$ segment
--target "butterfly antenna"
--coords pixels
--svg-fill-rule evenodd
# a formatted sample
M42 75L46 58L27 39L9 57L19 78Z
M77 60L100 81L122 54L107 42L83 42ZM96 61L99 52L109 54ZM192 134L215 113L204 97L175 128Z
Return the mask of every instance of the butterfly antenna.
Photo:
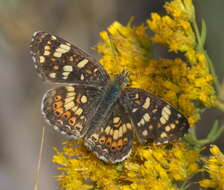
M107 32L107 33L109 41L110 47L112 51L113 56L117 67L118 67L119 73L121 73L121 69L117 58L118 58L117 52L112 39L108 31Z

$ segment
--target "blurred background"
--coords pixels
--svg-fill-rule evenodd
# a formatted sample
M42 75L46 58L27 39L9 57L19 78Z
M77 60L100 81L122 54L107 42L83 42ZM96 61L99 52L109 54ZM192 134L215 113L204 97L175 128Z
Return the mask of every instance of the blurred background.
M151 11L163 12L162 6L166 0L106 0L37 0L0 0L0 102L0 190L29 190L33 188L40 144L42 127L46 124L42 117L40 110L40 104L42 96L52 85L43 83L37 75L34 68L29 51L29 45L33 32L41 30L60 36L97 57L97 56L90 48L99 41L99 32L107 28L115 20L119 21L123 24L126 24L131 16L135 16L135 25L139 24L147 19ZM224 24L223 20L224 16L224 0L218 0L212 1L206 0L195 1L198 15L206 19L207 27L207 49L213 61L220 80L222 80L224 75L224 37L223 32L224 28ZM53 153L53 147L56 146L60 147L60 143L66 139L52 129L47 127L41 170L40 185L40 189L57 189L54 177L57 173L54 168L56 167L51 161ZM207 110L202 119L197 130L199 137L205 137L214 120L223 116L220 112L213 110ZM224 141L221 137L216 143L224 150L223 145Z

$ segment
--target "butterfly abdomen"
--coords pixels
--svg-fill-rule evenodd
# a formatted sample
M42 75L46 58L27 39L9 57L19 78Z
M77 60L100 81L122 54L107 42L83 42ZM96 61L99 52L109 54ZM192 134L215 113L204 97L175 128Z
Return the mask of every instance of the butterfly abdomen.
M116 103L118 98L120 97L122 88L117 84L115 84L111 83L113 84L108 84L104 89L98 104L95 115L92 120L92 125L96 126L96 125L100 127L106 119L106 117L110 116L109 112L111 112L112 106Z

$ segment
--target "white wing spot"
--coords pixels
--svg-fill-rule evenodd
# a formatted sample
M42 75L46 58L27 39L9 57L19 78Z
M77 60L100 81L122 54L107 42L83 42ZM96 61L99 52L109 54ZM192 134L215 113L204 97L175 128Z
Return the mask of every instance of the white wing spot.
M160 136L162 138L168 137L166 136L168 135L164 132L162 132Z
M45 57L43 56L41 56L39 57L40 63L44 63L45 61Z
M58 39L53 35L51 35L51 39L54 40Z
M128 129L132 129L132 127L130 123L127 123L126 126Z
M80 79L83 80L84 80L84 76L85 75L81 74Z
M169 132L171 130L170 126L166 126L165 129L165 131Z
M113 123L118 123L120 121L120 117L114 117L113 119Z
M57 52L54 52L53 56L56 57L60 58L62 55L62 53L55 51Z
M143 117L146 122L148 122L150 119L150 115L147 113L145 113Z
M33 62L36 63L36 58L33 56L32 55Z
M148 109L150 105L150 98L148 96L145 100L145 103L143 104L143 108Z
M50 72L49 77L54 79L55 77L56 79L56 73L51 73Z
M60 47L61 48L66 50L67 53L71 48L71 47L65 44L61 44Z
M44 50L44 56L49 56L50 55L50 51L46 50L45 52Z
M105 130L105 133L108 135L110 131L111 127L109 126L107 126Z
M147 136L148 134L148 130L144 130L142 133L143 136Z
M38 31L37 31L33 33L33 37L34 37L40 32Z
M84 59L77 64L78 68L83 68L88 62L88 60L86 59Z
M83 109L81 108L77 108L79 109L75 112L77 115L81 115L83 111Z
M66 86L67 91L72 92L74 92L75 88L72 86Z
M88 102L87 101L87 96L83 95L81 98L81 102L84 103Z
M65 99L65 104L66 104L74 100L75 97L73 96Z
M113 137L114 140L117 140L119 136L118 130L114 130Z
M133 113L137 111L139 109L137 108L133 108L132 111Z
M63 79L67 79L70 73L71 72L63 72L62 75L63 75Z
M67 65L63 67L63 70L67 72L69 72L73 71L73 67L71 65Z
M163 117L161 117L160 120L161 123L164 124L168 121Z
M74 102L72 101L64 105L64 107L66 111L74 107Z

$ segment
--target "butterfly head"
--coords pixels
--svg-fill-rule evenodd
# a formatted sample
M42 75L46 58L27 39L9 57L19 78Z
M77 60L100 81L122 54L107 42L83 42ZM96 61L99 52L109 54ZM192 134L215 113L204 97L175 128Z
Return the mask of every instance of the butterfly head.
M123 88L127 86L128 82L129 73L127 71L123 71L122 73L115 76L115 79L116 81L119 85L120 86Z

